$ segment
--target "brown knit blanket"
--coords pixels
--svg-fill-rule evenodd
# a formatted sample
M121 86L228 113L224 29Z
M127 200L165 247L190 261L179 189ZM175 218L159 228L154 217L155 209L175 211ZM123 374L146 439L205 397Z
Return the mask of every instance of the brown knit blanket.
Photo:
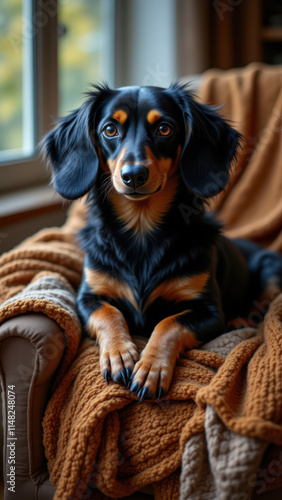
M77 245L75 235L78 227L83 223L84 211L80 202L70 212L69 221L61 228L54 228L44 229L9 252L3 254L0 258L0 323L11 317L29 312L40 312L45 314L56 321L65 332L66 348L64 356L56 382L57 385L77 353L81 336L81 327L76 313L75 296L75 289L80 285L83 262L83 254Z
M91 340L84 342L75 361L48 405L44 421L45 443L52 480L57 487L56 499L79 498L94 490L94 498L100 498L95 486L105 495L111 497L125 496L149 484L153 484L156 499L179 499L179 473L182 459L181 498L190 498L191 493L197 494L193 498L228 498L223 493L251 492L254 482L246 482L257 471L266 444L263 440L282 444L282 427L278 424L282 414L281 385L282 379L281 356L282 332L282 294L273 303L263 326L259 332L251 328L227 334L202 349L188 352L178 361L169 395L159 403L148 402L141 404L123 387L111 383L107 387L100 373L98 361L99 351ZM205 441L205 408L207 403L217 414L210 416L206 424L206 432L211 434L209 449ZM200 459L206 455L208 449L214 452L208 469ZM217 485L213 484L211 471L218 468ZM224 474L229 480L222 491L221 478ZM239 450L236 469L231 456ZM208 486L208 496L204 496L202 488ZM223 360L229 349L231 353ZM223 440L228 447L223 448ZM216 489L221 494L215 495Z
M55 319L64 330L67 348L55 390L46 410L44 421L44 442L51 480L57 489L55 499L87 498L123 497L147 485L153 485L156 499L235 499L238 492L245 492L244 500L250 497L256 471L267 443L282 444L282 297L275 292L258 304L245 322L246 327L226 334L200 349L187 352L178 360L170 393L159 403L146 401L141 404L123 387L113 383L106 385L98 367L98 348L92 340L84 340L79 347L80 333L74 304L75 291L80 281L83 257L74 239L75 230L83 221L82 205L75 203L65 227L44 230L0 258L0 321L28 311L40 311ZM247 121L247 141L256 135L256 146L242 151L227 194L215 201L221 217L227 222L229 231L237 236L249 236L277 249L282 249L280 208L281 204L277 186L281 186L282 142L282 127L276 123L282 112L281 70L253 65L246 69L226 73L208 72L201 92L206 100L218 105L228 101L229 117L242 125ZM265 122L259 114L262 85L266 88L267 102L263 99ZM264 312L270 303L269 310L259 328L254 328L253 319ZM261 134L259 129L275 122L267 141L265 131ZM235 188L238 195L232 200L236 211L233 215L229 201ZM262 176L266 196L262 196L260 181L255 178ZM257 206L258 221L249 204ZM268 166L263 169L261 155ZM238 222L242 218L242 235ZM137 340L140 350L144 342ZM271 180L267 183L265 170Z

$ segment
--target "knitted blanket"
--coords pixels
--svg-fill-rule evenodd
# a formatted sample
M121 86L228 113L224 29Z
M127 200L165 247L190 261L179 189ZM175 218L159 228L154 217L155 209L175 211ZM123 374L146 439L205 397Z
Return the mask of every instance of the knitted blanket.
M84 213L84 205L79 202L70 212L68 222L61 228L56 227L45 229L28 239L11 251L3 254L0 258L0 323L11 317L29 312L40 312L45 314L56 321L65 333L66 350L60 368L56 382L57 385L76 354L81 339L81 327L76 313L75 292L80 283L83 263L83 254L78 247L75 236L78 228L83 223Z
M84 215L81 204L76 202L64 227L44 230L0 258L0 321L28 311L40 311L57 321L65 332L66 350L53 395L48 404L44 419L44 442L51 480L56 487L55 499L123 497L151 483L157 499L183 499L238 498L238 493L244 493L244 500L250 498L259 464L266 445L270 442L282 445L282 295L273 294L263 300L243 323L244 328L227 333L198 350L189 351L179 358L169 394L160 402L148 401L139 404L136 397L123 387L111 382L107 386L100 373L98 363L99 349L92 340L87 339L80 343L80 329L75 310L75 291L80 282L83 258L74 237L76 228L83 224ZM276 138L266 141L262 134L261 148L239 158L240 173L234 172L228 195L214 201L222 218L226 217L229 230L238 236L249 236L281 250L282 246L277 214L279 174L276 164L282 155ZM260 153L263 149L265 159L268 150L275 172L268 168L274 200L268 198L270 209L266 223L261 233L252 210L249 215L249 226L245 220L241 235L236 217L232 219L229 198L235 188L240 186L242 200L246 203L243 186L245 179L248 197L247 182L254 182L256 161L259 175L261 167ZM214 93L216 98L207 100L219 105L229 91L230 109L238 111L232 100L234 79L243 90L247 87L252 90L269 76L268 107L272 106L278 99L272 85L273 71L255 66L225 76L225 95L222 89L219 97L216 93L217 75L208 73L202 94ZM257 203L256 195L258 190L262 206L265 201L259 190L255 189L251 201ZM268 312L258 328L254 324L254 319L262 319L268 305ZM144 341L136 338L136 343L141 351ZM282 131L277 125L272 133L280 135ZM239 211L240 200L236 198L233 202ZM252 119L248 116L249 128ZM257 89L254 95L261 95ZM252 172L249 176L249 164Z
M0 310L0 320L29 311L40 311L55 319L65 331L67 348L59 379L62 379L48 405L44 421L44 442L52 481L57 487L55 498L78 498L91 490L94 498L122 496L153 483L156 498L191 498L223 498L226 492L251 491L254 482L245 484L245 478L252 478L260 462L267 440L282 444L282 428L277 424L281 415L281 370L279 366L281 351L281 329L282 296L278 296L272 305L259 332L254 328L245 328L222 336L198 350L188 352L179 359L169 396L159 403L146 402L140 405L126 389L112 383L107 387L98 367L99 350L92 340L85 340L63 379L67 367L76 353L80 332L74 304L75 293L65 276L66 271L75 277L75 268L81 265L81 255L65 228L45 230L1 258L1 284L6 286L6 295L11 295L14 287L22 287L21 291L5 300ZM67 270L62 264L61 273L49 271L38 272L39 267L57 267L61 248L63 255L69 248L73 261L68 260ZM28 285L24 286L27 271L33 275ZM239 448L240 454L234 468L234 454ZM27 251L33 254L33 259L25 259ZM140 349L145 343L141 340L136 340ZM203 484L207 490L207 497L203 496ZM182 472L179 484L179 471L182 460ZM217 483L212 482L214 470ZM209 407L205 418L205 404ZM239 409L238 393L242 402ZM241 434L234 434L228 427ZM209 451L210 463L206 460ZM272 391L267 388L271 382ZM206 480L202 482L202 472Z
M269 66L254 62L245 68L227 71L215 70L210 70L205 73L200 95L203 102L223 107L219 110L223 117L227 118L244 137L237 163L226 189L213 200L210 207L218 212L226 227L226 233L229 237L250 239L270 248L281 252L282 248L282 132L282 66Z
M57 487L55 499L80 498L92 492L94 498L104 498L100 491L107 497L123 497L149 484L153 484L156 499L187 499L236 498L236 494L245 492L248 499L255 482L254 477L268 441L282 444L282 427L280 423L282 414L282 375L281 358L282 336L282 294L272 304L263 324L259 329L247 328L224 335L200 349L187 352L178 361L169 395L160 402L147 402L140 404L124 387L111 383L107 387L99 370L99 350L92 340L83 343L76 359L49 403L44 419L45 445L52 481ZM181 487L179 492L179 474L182 460ZM205 412L205 405L209 405L209 412ZM206 461L209 452L210 462Z

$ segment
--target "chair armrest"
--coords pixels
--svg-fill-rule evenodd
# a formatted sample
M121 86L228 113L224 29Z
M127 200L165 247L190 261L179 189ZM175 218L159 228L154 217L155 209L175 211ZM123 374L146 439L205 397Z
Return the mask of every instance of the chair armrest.
M28 313L23 315L10 318L0 326L0 370L2 386L3 429L4 433L3 471L5 488L4 493L4 500L28 498L43 500L52 499L55 491L48 478L48 474L42 441L42 420L54 377L63 355L65 347L65 342L63 332L57 323L43 314L39 313Z

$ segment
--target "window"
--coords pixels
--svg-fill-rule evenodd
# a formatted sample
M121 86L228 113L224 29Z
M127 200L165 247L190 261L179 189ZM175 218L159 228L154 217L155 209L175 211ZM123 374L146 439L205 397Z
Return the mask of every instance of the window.
M43 134L49 130L57 115L65 114L80 104L83 91L89 87L89 82L107 80L110 84L114 84L114 14L115 0L28 0L2 0L0 16L0 193L20 188L49 183L40 157L36 152L36 147Z
M34 85L34 73L33 69L34 53L32 15L32 3L26 0L2 0L2 5L0 17L0 107L0 160L16 157L28 156L34 152L35 144Z
M58 56L59 84L59 114L63 115L81 105L82 93L89 88L89 84L104 79L110 84L114 84L114 17L113 13L114 5L114 0L82 0L78 2L74 0L60 0L58 14L59 37Z

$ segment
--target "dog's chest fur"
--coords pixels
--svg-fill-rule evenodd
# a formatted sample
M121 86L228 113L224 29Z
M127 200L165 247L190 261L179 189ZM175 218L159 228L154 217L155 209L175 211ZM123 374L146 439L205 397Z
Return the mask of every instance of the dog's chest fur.
M83 247L86 252L84 275L90 292L103 298L121 310L130 329L138 333L149 336L155 323L170 315L177 314L179 307L183 310L183 302L188 303L200 296L207 283L209 276L211 247L218 233L218 227L201 215L187 226L178 209L178 200L166 214L161 224L155 226L154 231L138 232L138 227L127 228L116 216L115 210L107 199L102 206L96 201L90 204L90 212L95 211L95 217L91 214L90 221L81 233ZM175 225L179 225L179 230L175 231ZM205 242L205 246L202 245L202 238ZM98 200L95 195L92 200Z

